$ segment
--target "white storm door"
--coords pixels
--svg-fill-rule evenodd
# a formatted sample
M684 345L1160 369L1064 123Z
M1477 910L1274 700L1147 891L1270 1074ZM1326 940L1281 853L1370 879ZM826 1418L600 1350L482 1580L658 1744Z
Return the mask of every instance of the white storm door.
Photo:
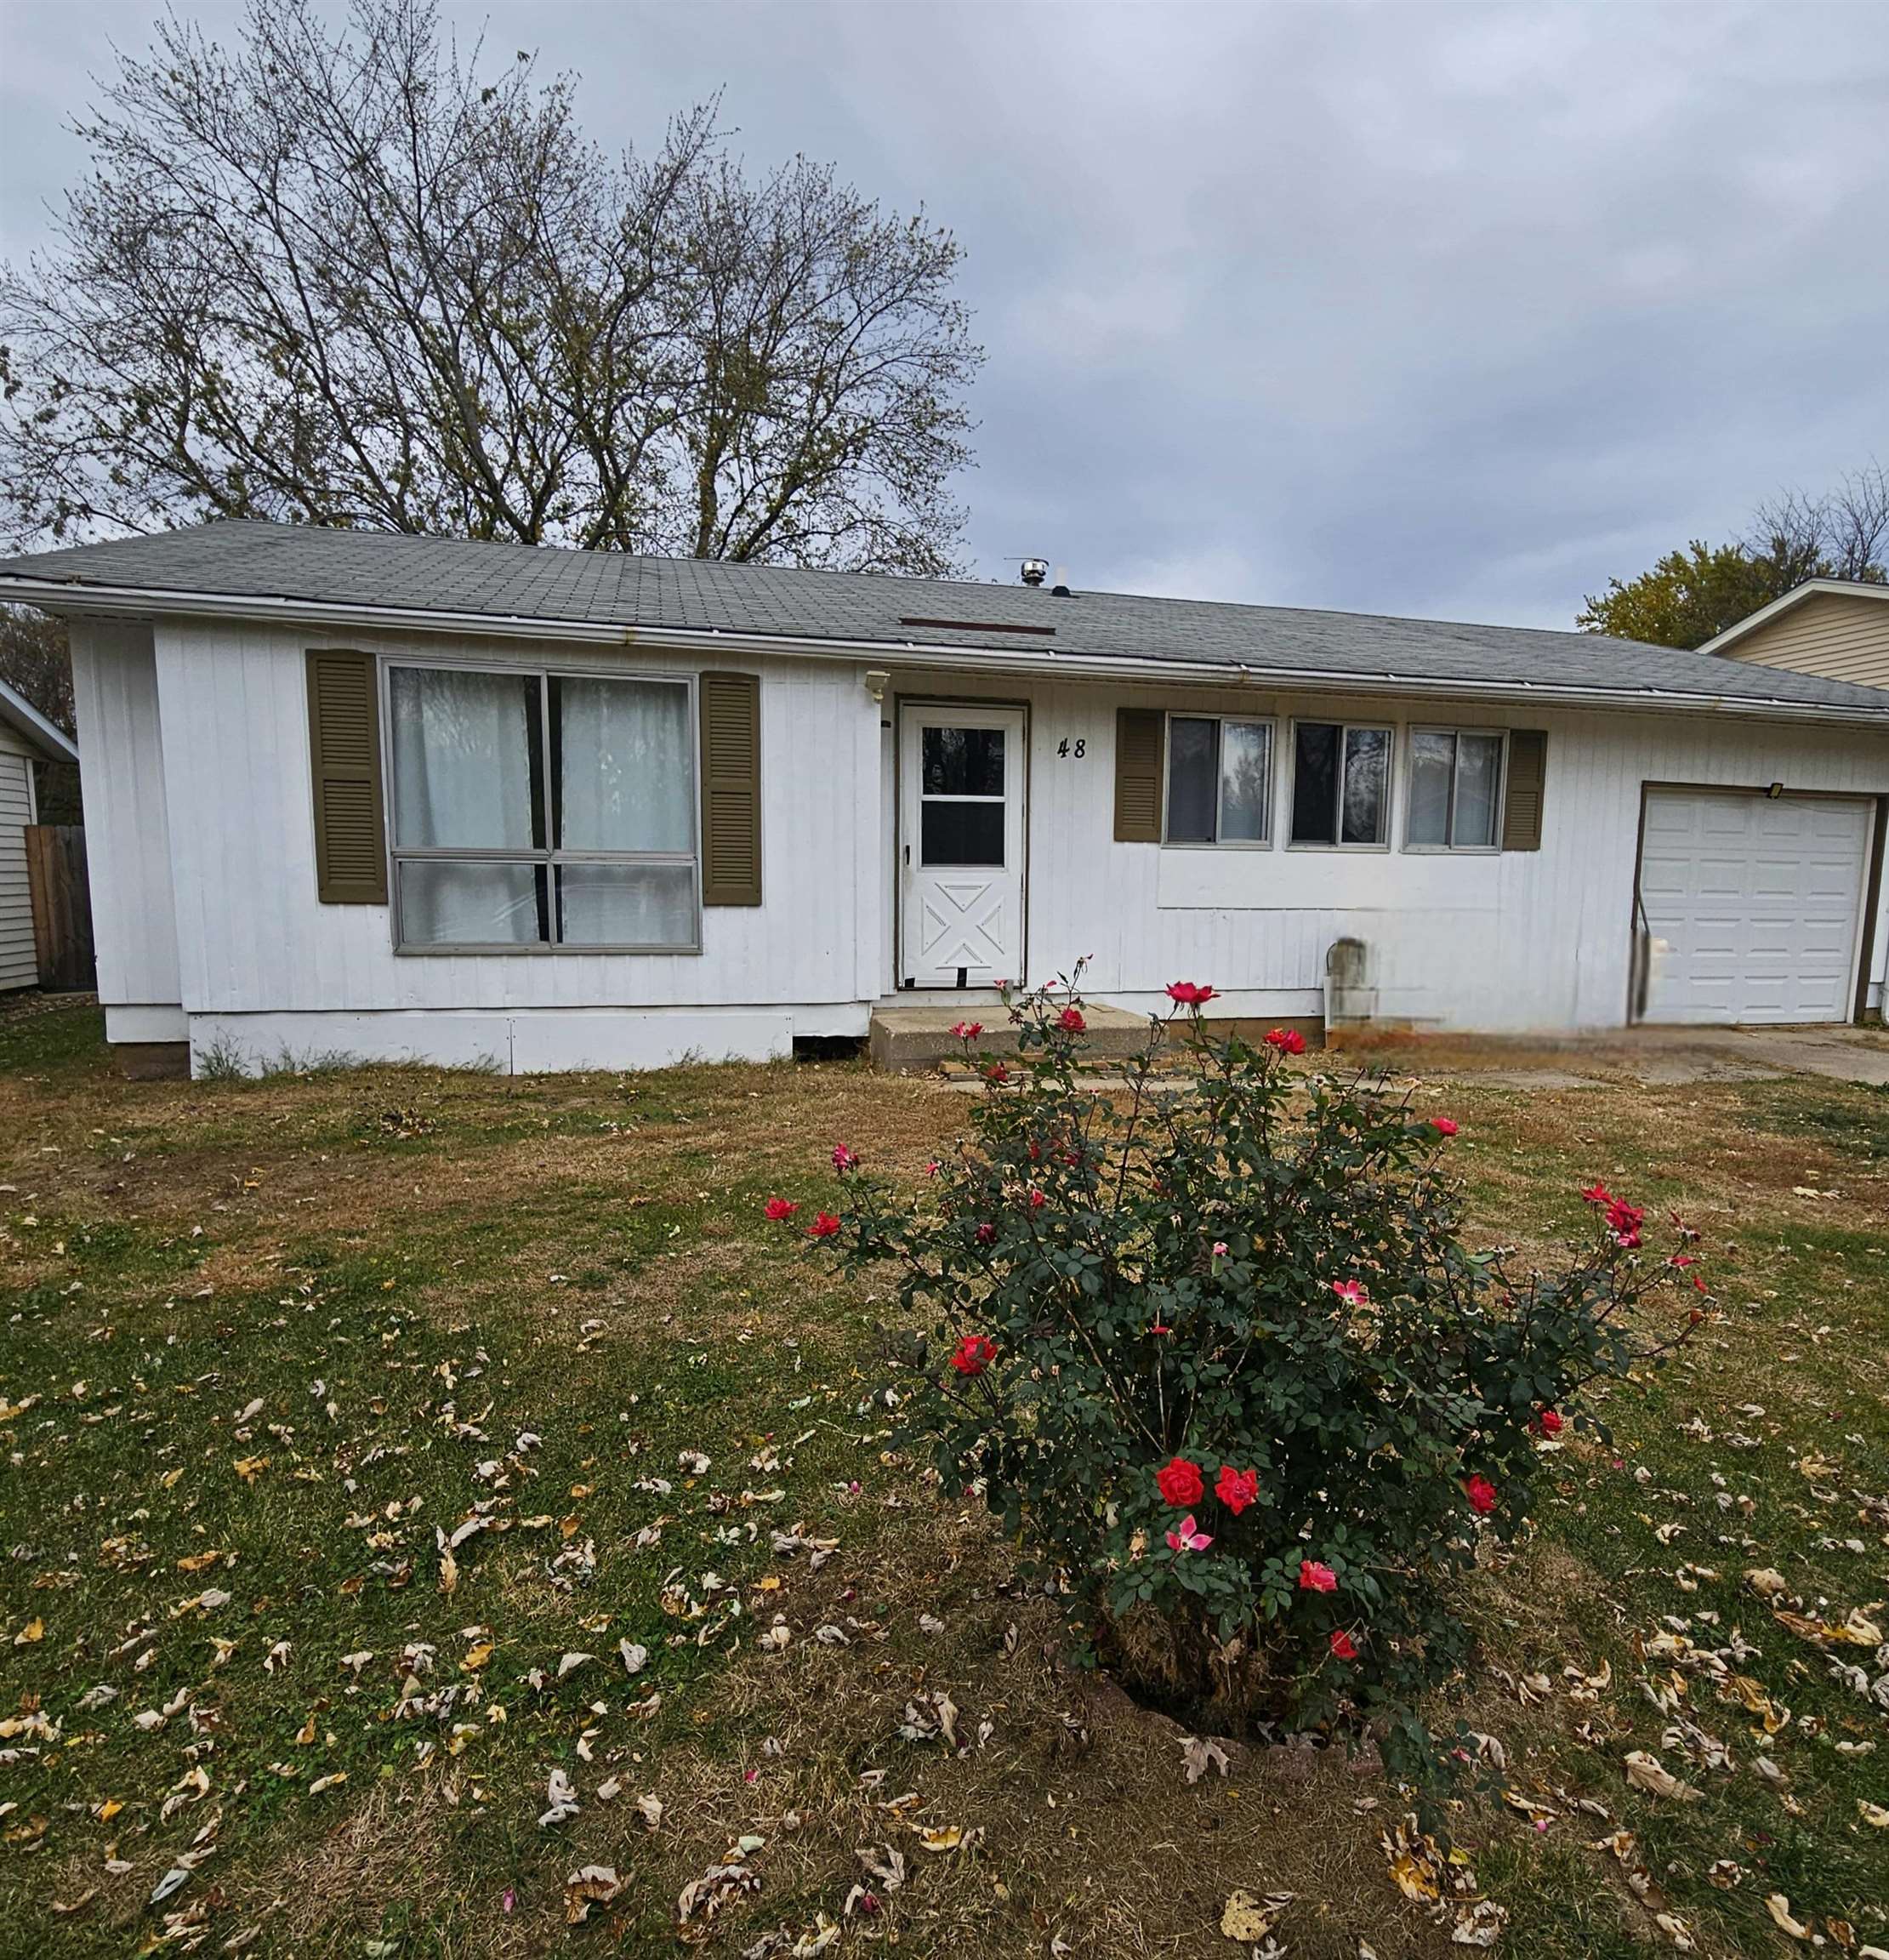
M901 709L899 879L901 982L920 988L986 987L1022 977L1025 718L1020 709L913 705Z
M1853 1008L1857 942L1873 811L1866 800L1652 789L1646 796L1639 891L1649 931L1666 946L1656 968L1645 1018L1681 1024L1846 1022Z

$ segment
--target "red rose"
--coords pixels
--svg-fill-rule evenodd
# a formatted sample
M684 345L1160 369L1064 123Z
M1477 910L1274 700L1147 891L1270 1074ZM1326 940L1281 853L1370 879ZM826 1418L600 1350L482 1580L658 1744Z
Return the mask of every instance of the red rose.
M1611 1205L1614 1201L1613 1196L1602 1182L1596 1181L1594 1184L1582 1188L1579 1194L1586 1203L1599 1206Z
M964 1336L958 1344L951 1358L951 1366L963 1376L974 1376L981 1373L996 1355L995 1344L987 1336L981 1334Z
M1347 1661L1357 1659L1357 1649L1349 1636L1343 1629L1337 1629L1331 1633L1329 1640L1330 1653L1337 1659Z
M1237 1516L1257 1500L1257 1476L1255 1472L1237 1470L1230 1466L1222 1466L1215 1486L1215 1496Z
M1047 1201L1045 1195L1039 1188L1031 1188L1028 1195L1029 1207L1034 1211L1044 1208Z
M765 1215L771 1222L782 1222L792 1216L799 1208L799 1204L775 1195L767 1199L764 1207Z
M1473 1510L1484 1515L1494 1511L1497 1502L1497 1492L1495 1487L1488 1479L1478 1473L1471 1477L1464 1486Z
M1641 1245L1641 1228L1644 1216L1644 1208L1630 1205L1624 1200L1616 1199L1610 1203L1606 1213L1606 1223L1619 1245L1628 1250Z
M1335 1591L1338 1586L1337 1577L1333 1569L1321 1562L1311 1560L1302 1560L1300 1570L1299 1586L1302 1589L1327 1593Z
M1073 1005L1065 1008L1059 1017L1059 1026L1064 1030L1072 1034L1081 1034L1086 1031L1086 1020L1080 1010Z
M1446 1138L1456 1136L1459 1127L1455 1121L1448 1118L1434 1118L1430 1120L1430 1126L1438 1134Z
M1564 1417L1554 1408L1548 1408L1542 1410L1538 1419L1538 1427L1544 1435L1551 1437L1558 1433L1565 1425Z
M1191 1006L1203 1006L1216 997L1216 990L1210 986L1203 986L1190 982L1177 982L1169 984L1166 989L1169 997L1177 1004Z
M1203 1495L1204 1486L1199 1466L1177 1455L1165 1466L1157 1472L1156 1480L1161 1496L1167 1504L1178 1507L1191 1506L1199 1502Z
M1009 1073L1006 1065L1001 1063L995 1063L987 1067L984 1072L986 1080L992 1084L999 1085L1009 1082Z
M1275 1028L1268 1032L1264 1038L1266 1044L1283 1055L1300 1055L1306 1051L1306 1043L1304 1034L1295 1028Z
M838 1142L833 1148L832 1159L835 1171L842 1174L856 1167L859 1160L856 1154L843 1142Z
M840 1221L836 1217L822 1211L817 1212L815 1222L807 1229L807 1236L817 1239L825 1239L835 1235L840 1231Z
M978 1244L987 1245L993 1242L996 1235L996 1229L994 1224L989 1222L983 1222L977 1226L975 1236Z
M949 1031L953 1036L967 1042L976 1039L982 1032L981 1023L960 1021L953 1025Z

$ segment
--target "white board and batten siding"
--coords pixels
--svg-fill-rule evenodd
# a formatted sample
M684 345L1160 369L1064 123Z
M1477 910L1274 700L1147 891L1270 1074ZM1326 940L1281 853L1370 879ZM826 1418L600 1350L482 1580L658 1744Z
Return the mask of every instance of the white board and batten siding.
M183 621L146 630L75 629L101 989L114 1040L154 1039L158 1009L187 1028L197 1055L225 1042L254 1060L330 1051L532 1068L650 1065L682 1054L778 1056L799 1035L864 1033L873 1002L895 985L896 725L901 698L1017 703L1027 713L1026 972L1047 978L1086 955L1092 997L1151 1006L1177 977L1215 984L1232 1011L1286 1017L1320 1011L1326 950L1341 935L1366 942L1380 1017L1442 1028L1516 1031L1618 1028L1626 1017L1642 789L1653 783L1889 795L1889 742L1878 732L1710 715L1622 715L1231 690L970 680L896 671L881 703L865 685L867 661L686 659L643 650L304 631L276 625ZM385 906L320 904L316 893L304 669L309 646L345 644L377 652L623 672L746 667L760 674L763 904L703 909L700 954L396 954ZM1115 711L1122 704L1277 718L1271 847L1188 850L1112 841ZM1403 850L1409 726L1546 728L1545 814L1539 852L1438 855ZM1397 730L1389 851L1293 850L1283 846L1292 715L1388 722Z
M346 645L384 655L443 655L457 649L438 638L350 633L316 635L265 625L161 624L155 645L181 1000L197 1053L219 1042L253 1059L337 1051L387 1058L419 1056L516 1069L652 1066L686 1053L708 1057L784 1055L797 1034L862 1034L879 982L877 949L883 934L877 819L860 822L861 799L876 813L879 791L878 715L850 664L771 662L761 688L763 905L703 909L699 954L396 954L386 906L320 904L316 892L304 664L310 645ZM469 659L581 671L691 673L704 664L644 652L498 641L457 644Z
M36 986L38 978L24 831L37 820L32 752L9 730L0 726L0 992Z
M1324 954L1337 937L1364 940L1380 1017L1443 1028L1519 1032L1613 1028L1626 1019L1631 968L1633 895L1643 786L1666 781L1758 789L1771 783L1869 796L1889 792L1889 740L1878 732L1713 715L1631 715L1243 691L1113 689L1086 685L971 688L965 696L1027 699L1030 710L1028 965L1033 977L1052 975L1089 956L1085 983L1095 995L1133 1006L1158 1006L1168 981L1188 977L1222 989L1230 1012L1312 1016L1322 1011ZM1117 707L1124 705L1271 718L1276 724L1271 848L1175 848L1113 842L1110 818ZM1442 853L1403 850L1410 727L1542 728L1549 732L1541 849L1532 852ZM1293 717L1387 722L1395 730L1390 850L1287 848L1290 727ZM941 691L934 677L902 675L894 686L934 698Z
M167 792L153 636L149 626L78 620L71 627L76 717L86 769L87 862L100 1002L105 1006L107 1037L116 1043L184 1040L189 1033L181 983ZM232 802L222 820L239 823L242 817Z

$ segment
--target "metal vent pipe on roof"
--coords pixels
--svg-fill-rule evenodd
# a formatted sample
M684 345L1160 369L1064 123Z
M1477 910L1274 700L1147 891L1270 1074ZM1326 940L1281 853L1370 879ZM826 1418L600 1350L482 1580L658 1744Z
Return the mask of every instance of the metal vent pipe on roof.
M1038 589L1044 583L1050 569L1048 561L1035 556L1023 559L1021 567L1021 579L1025 585Z

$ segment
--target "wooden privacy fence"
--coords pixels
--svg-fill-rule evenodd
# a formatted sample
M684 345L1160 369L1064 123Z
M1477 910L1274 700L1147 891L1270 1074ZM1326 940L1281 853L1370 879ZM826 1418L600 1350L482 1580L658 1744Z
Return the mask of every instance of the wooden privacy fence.
M77 825L29 825L24 829L38 980L43 989L65 991L89 989L96 985L96 968L83 828Z

